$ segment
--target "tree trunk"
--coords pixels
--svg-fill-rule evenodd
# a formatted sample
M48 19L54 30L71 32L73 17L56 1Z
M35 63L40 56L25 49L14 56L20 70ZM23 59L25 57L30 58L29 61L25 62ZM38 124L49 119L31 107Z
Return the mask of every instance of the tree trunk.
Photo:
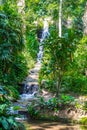
M62 78L61 71L62 70L59 70L59 74L58 75L56 87L57 91L56 92L56 96L58 97L60 93L61 83Z
M59 34L58 34L61 39L62 35L62 0L60 0L59 7L59 22L58 26L59 30ZM57 91L56 94L57 98L59 96L61 84L62 75L61 74L61 70L60 68L58 75L56 86ZM58 67L58 69L59 69L59 68Z
M59 9L59 37L62 37L62 0L60 0Z
M86 1L85 11L83 17L83 22L84 30L84 34L87 35L87 3Z
M25 10L24 12L25 4L25 0L18 0L17 4L18 8L18 12L22 15L23 25L23 26L22 30L24 35L23 34L24 38L24 43L26 43L26 35L25 37L26 31L25 18Z

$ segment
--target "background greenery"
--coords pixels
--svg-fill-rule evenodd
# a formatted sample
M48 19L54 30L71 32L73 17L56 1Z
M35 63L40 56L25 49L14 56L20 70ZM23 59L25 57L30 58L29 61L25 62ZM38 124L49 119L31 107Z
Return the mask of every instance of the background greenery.
M12 126L16 127L16 124L12 125L14 120L13 117L9 117L6 112L9 107L9 101L5 98L4 92L10 96L11 96L11 99L15 100L19 98L19 92L20 86L19 86L28 74L29 70L33 67L36 62L37 54L39 50L39 44L37 35L38 31L43 28L43 22L46 17L48 19L49 29L50 36L44 41L44 54L42 62L42 66L39 75L39 84L42 90L44 88L54 93L58 96L62 93L67 93L72 94L72 93L81 95L83 94L87 95L87 34L84 34L84 25L83 16L86 10L86 0L80 0L76 1L70 0L66 1L66 0L63 1L62 10L62 35L61 39L58 35L59 31L58 26L59 10L59 6L60 0L25 0L25 5L22 10L22 13L19 12L19 8L17 4L19 0L3 0L0 4L0 85L2 86L0 89L0 115L1 113L0 120L0 126L7 130L9 126L8 123L11 119ZM41 105L45 104L44 107L51 107L55 108L56 101L54 100L46 102L42 102ZM61 101L66 102L66 97L65 96ZM32 106L27 110L33 111ZM70 25L67 23L70 22ZM6 124L5 126L2 124Z

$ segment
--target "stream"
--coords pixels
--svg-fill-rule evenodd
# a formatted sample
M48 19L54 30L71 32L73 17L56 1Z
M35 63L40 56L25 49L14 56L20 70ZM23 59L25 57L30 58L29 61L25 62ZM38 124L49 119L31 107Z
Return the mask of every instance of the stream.
M27 114L24 113L27 113L27 106L29 103L30 105L32 101L38 100L38 97L37 99L36 95L39 96L39 83L38 85L39 72L41 68L41 63L43 56L43 45L44 41L49 34L49 28L48 23L46 19L43 20L44 24L42 33L41 34L40 33L41 37L39 37L39 51L37 55L37 58L34 68L32 68L29 72L28 76L26 78L22 83L21 89L22 88L20 95L20 99L18 100L16 101L18 102L13 103L13 105L14 107L11 107L10 109L10 113L15 114L21 114L21 118L25 120L27 117L26 118ZM19 110L14 110L14 109L15 105L17 108L18 106ZM20 120L19 116L18 118L15 119Z
M17 111L13 111L13 108L11 108L11 112L13 113L20 114L21 116L21 118L15 118L19 121L24 123L23 124L25 125L26 130L87 130L87 126L83 126L71 124L66 124L58 122L48 121L50 122L46 121L39 121L37 120L33 121L33 120L28 122L26 119L27 119L27 105L33 101L38 100L35 95L39 95L39 86L38 82L39 72L41 68L41 63L43 56L43 48L44 50L42 43L43 45L43 41L49 34L48 22L45 19L44 24L42 35L40 39L39 47L39 51L37 55L37 61L35 65L35 67L30 70L29 74L23 82L22 85L23 83L23 90L21 94L20 93L20 98L15 104L14 102L14 106L20 107L21 108ZM49 95L45 92L43 92L43 94L46 93L47 97ZM48 100L48 97L47 98Z

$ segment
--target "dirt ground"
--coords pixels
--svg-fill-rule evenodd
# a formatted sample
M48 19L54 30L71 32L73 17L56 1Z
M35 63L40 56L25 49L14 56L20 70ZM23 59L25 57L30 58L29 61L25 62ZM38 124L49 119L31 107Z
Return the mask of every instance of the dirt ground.
M84 130L82 129L81 129L79 125L63 124L56 122L47 122L43 121L45 122L40 121L36 121L34 122L28 122L30 123L26 122L23 122L26 128L26 130ZM87 130L87 129L83 129L86 130Z

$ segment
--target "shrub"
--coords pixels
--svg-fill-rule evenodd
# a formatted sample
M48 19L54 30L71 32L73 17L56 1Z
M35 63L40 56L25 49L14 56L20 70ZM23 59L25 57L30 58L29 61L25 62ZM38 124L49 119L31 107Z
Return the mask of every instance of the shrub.
M13 85L15 84L16 85L22 81L28 73L28 69L27 64L26 57L25 57L23 52L25 47L24 42L24 31L22 27L23 27L23 21L21 16L18 12L18 8L16 4L16 2L12 1L5 1L5 3L1 6L0 7L0 39L0 80L1 84L5 84L8 85L8 84Z
M80 94L78 93L85 94L87 93L86 85L87 87L87 80L86 76L82 75L84 74L79 74L76 69L76 71L74 70L70 71L69 69L70 72L66 74L63 78L63 80L62 85L66 92L67 91L70 92L68 91L74 92Z
M24 126L21 124L20 126L20 123L15 120L14 116L11 115L9 110L10 106L10 102L7 97L8 96L7 93L1 85L0 87L0 129L3 130L25 130Z
M39 117L40 111L36 109L33 105L29 105L27 109L28 109L29 114L31 118L36 119L40 118Z
M85 101L83 106L83 110L87 111L87 101Z
M18 86L14 86L14 87L9 85L8 86L4 86L4 88L7 93L7 95L9 95L8 99L9 98L12 100L17 100L19 97L19 93L17 89L18 89Z
M87 125L87 117L82 117L79 122L83 125Z
M55 98L55 97L50 99L47 101L45 101L43 97L40 97L39 101L35 104L32 103L32 104L28 106L28 110L29 114L31 117L32 118L37 119L43 117L44 117L44 112L47 112L48 114L48 110L50 112L56 112L62 109L66 109L66 108L71 106L72 107L73 106L74 107L73 101L74 103L74 97L66 95L63 95L59 98Z

